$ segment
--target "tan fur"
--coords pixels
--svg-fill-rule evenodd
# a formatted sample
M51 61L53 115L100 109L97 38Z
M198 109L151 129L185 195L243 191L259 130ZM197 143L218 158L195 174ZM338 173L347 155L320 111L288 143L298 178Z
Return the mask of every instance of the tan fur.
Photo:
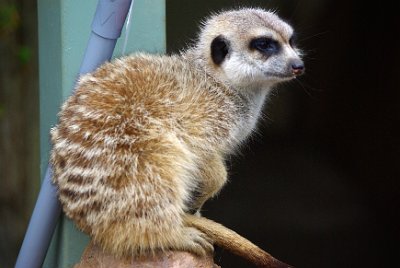
M196 228L203 232L209 237L214 240L217 245L223 248L228 249L233 253L238 255L248 260L253 263L258 267L281 268L289 268L292 267L276 259L269 254L258 247L248 240L244 238L235 232L218 223L203 217L199 217L192 215L185 215L185 221L188 225Z
M207 231L207 226L198 226L208 222L201 218L197 222L187 212L200 210L205 201L219 192L228 177L223 159L236 148L250 134L256 123L265 97L274 83L294 78L287 66L291 57L298 57L296 51L287 44L292 32L291 28L272 13L258 9L243 9L236 11L228 11L212 17L205 23L197 45L180 55L162 56L139 54L128 56L103 65L94 72L80 78L74 94L64 104L59 115L59 123L51 132L53 146L51 161L54 171L54 183L58 186L60 200L67 216L74 220L77 226L89 235L106 250L118 256L142 255L168 249L185 250L201 255L212 250L212 242L229 247L226 234L228 229L220 225L213 225L212 235ZM282 55L266 58L249 49L248 43L251 38L266 34L276 38L282 45ZM230 52L222 64L218 65L212 61L209 48L213 38L222 34L230 41ZM254 249L249 242L235 233L228 234L249 246L246 250ZM283 76L273 78L267 74L271 69ZM239 59L243 60L242 65L238 64ZM232 69L237 69L234 77Z

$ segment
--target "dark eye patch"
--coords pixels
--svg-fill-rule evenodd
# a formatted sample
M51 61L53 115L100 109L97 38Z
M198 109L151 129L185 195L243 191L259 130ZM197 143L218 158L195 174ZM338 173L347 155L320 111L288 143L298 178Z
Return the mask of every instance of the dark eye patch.
M225 59L227 55L229 52L229 42L221 35L219 35L212 41L211 46L211 56L213 60L213 61L216 65L220 65Z
M289 45L292 47L296 47L297 43L297 34L293 33L293 34L289 40Z
M271 38L265 37L257 37L259 38L252 39L250 43L250 49L255 49L261 52L261 53L269 55L276 54L280 51L280 47L279 42Z

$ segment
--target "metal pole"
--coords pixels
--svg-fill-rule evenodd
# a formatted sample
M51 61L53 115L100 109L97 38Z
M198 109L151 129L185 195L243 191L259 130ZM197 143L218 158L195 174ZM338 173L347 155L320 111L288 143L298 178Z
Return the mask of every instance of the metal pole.
M118 38L119 38L129 10L132 0L100 0L97 6L96 12L92 24L92 32L89 39L87 48L81 65L79 74L81 75L94 70L100 65L106 61L110 60L112 56Z
M45 257L61 212L61 207L56 194L56 188L51 182L51 176L52 174L51 167L48 167L41 188L27 231L19 253L15 267L18 268L38 268L42 266ZM117 40L120 36L132 0L99 0L92 25L92 30L80 69L79 74L81 75L94 70L105 61L107 61L111 59Z

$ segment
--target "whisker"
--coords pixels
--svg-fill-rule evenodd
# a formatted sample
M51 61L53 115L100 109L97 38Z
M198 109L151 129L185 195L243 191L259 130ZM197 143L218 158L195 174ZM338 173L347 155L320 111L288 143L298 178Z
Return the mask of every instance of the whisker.
M328 31L324 31L322 32L321 32L314 34L310 36L305 37L298 41L302 42L305 41L306 41L310 39L322 36L327 34L328 33L330 32Z
M307 95L313 99L317 99L317 98L314 93L313 95L312 92L320 92L318 93L325 91L322 89L320 89L313 87L309 84L304 81L302 81L298 79L294 79L294 80L304 91Z

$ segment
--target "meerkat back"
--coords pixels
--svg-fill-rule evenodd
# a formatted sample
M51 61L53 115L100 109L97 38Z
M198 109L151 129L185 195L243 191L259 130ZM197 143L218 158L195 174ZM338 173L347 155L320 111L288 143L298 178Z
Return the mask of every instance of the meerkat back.
M74 93L63 105L59 114L59 124L50 131L53 144L51 159L54 171L54 179L64 211L82 231L87 233L104 249L118 256L137 256L164 250L186 250L202 256L213 249L212 242L218 240L217 229L208 233L204 225L193 224L198 216L189 216L199 211L206 200L218 193L227 180L224 158L249 136L259 116L263 101L274 84L291 79L300 74L304 68L297 52L290 40L294 30L273 13L259 9L243 9L224 12L211 17L204 25L196 45L180 55L164 56L138 54L121 58L105 64L92 73L81 77Z
M60 122L51 134L54 145L52 156L52 162L54 169L54 182L58 185L60 198L67 216L74 219L79 228L90 234L96 241L115 254L140 254L157 249L179 249L204 254L204 249L211 250L211 246L202 233L191 227L183 226L182 218L191 200L190 192L198 186L201 156L207 154L206 150L215 150L218 146L215 135L229 128L229 115L224 121L217 115L229 109L234 113L234 107L228 99L211 93L214 85L195 78L197 74L192 73L182 61L176 58L144 55L131 56L104 65L92 74L82 77L78 84L75 94L68 99L59 114ZM181 81L190 77L189 81Z

